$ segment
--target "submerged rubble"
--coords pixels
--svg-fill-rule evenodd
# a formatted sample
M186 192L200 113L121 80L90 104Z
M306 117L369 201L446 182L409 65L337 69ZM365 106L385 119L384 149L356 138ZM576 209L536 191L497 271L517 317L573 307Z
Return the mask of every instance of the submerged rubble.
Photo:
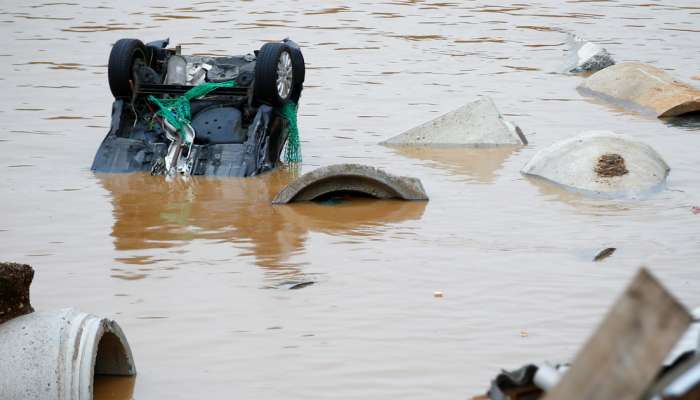
M653 114L660 118L677 116L700 111L700 90L686 83L676 80L663 70L650 65L630 62L611 66L594 74L585 80L578 88L582 93L602 96L604 100L621 103L622 106Z
M356 195L381 199L422 200L429 200L419 179L392 175L374 167L356 164L338 164L320 168L303 175L282 189L273 200L272 204L284 204L303 201L311 201L325 198L336 195Z
M593 131L554 144L538 152L525 166L521 172L526 175L536 176L577 191L607 196L634 196L644 194L659 188L663 185L670 170L667 164L653 148L631 137L606 131Z
M586 40L573 34L568 34L568 38L567 43L569 47L568 51L569 59L565 72L575 74L589 72L595 72L603 69L615 64L614 60L607 50L592 42Z
M527 140L519 127L504 119L491 98L485 96L459 108L383 142L380 144L397 146L408 145L436 146L453 145L478 146L521 145L527 145Z

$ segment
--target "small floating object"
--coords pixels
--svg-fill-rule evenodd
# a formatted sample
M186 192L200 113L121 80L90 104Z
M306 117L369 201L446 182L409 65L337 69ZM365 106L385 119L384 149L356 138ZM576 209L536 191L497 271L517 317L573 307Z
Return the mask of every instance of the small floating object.
M616 250L616 248L607 248L601 251L594 257L593 261L595 262L599 262L607 258L613 254Z
M289 290L296 290L301 289L314 284L316 282L312 281L306 281L308 282L303 282L295 284L289 287Z
M579 192L609 197L636 196L650 192L663 186L670 170L669 166L653 148L631 137L606 131L593 131L554 144L538 152L525 166L521 171L524 175L535 176Z
M415 178L392 175L374 167L356 164L338 164L320 168L303 175L282 189L273 200L272 204L284 204L296 202L322 200L330 197L344 195L354 195L379 199L391 199L427 201L428 197L422 185L421 181Z
M527 140L519 127L504 119L491 98L484 96L459 108L383 142L380 144L394 146L412 145L417 146L452 146L456 145L469 146L488 146L511 145L519 146L527 144Z
M442 298L444 297L444 293L441 291L436 291L433 293L433 297L438 298Z
M608 67L594 74L585 80L579 87L581 92L601 96L608 101L621 102L623 106L629 106L655 115L660 118L677 116L700 111L700 90L686 83L676 80L663 70L647 64L629 62Z

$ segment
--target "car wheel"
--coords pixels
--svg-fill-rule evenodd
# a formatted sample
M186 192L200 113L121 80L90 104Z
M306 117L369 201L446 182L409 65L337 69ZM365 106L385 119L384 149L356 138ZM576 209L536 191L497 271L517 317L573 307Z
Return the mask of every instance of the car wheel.
M115 98L128 98L132 96L132 86L130 82L133 78L133 71L134 63L139 59L147 63L147 51L144 45L140 40L134 39L120 39L114 45L110 53L108 64L108 78L110 89Z
M284 43L267 43L261 47L256 60L255 71L255 81L254 85L255 97L257 101L277 107L282 105L291 99L295 83L294 65L292 55L292 49Z
M294 77L294 83L291 95L291 100L298 104L301 93L303 89L303 85L305 78L305 63L304 58L301 51L298 47L291 47L292 62Z

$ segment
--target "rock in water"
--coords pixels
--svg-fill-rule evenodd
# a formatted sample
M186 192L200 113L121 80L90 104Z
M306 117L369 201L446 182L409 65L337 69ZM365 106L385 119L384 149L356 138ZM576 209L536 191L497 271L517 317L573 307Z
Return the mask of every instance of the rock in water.
M649 146L628 136L605 131L593 131L557 143L538 152L521 171L525 175L536 176L577 191L610 197L634 196L648 193L661 187L667 178L670 168L656 151Z
M512 145L526 145L527 141L520 128L505 120L501 115L490 97L482 97L478 100L468 104L412 129L381 143L385 145L435 145L439 146L450 145L485 146Z
M568 51L570 55L570 59L565 71L573 74L588 72L595 72L603 69L615 64L614 60L607 50L590 41L587 41L573 34L569 34L567 43L569 47Z
M670 117L700 111L700 90L682 82L676 80L664 71L653 66L640 63L622 63L605 69L594 74L588 78L579 86L579 90L586 94L598 95L609 101L615 101L654 113L658 117Z

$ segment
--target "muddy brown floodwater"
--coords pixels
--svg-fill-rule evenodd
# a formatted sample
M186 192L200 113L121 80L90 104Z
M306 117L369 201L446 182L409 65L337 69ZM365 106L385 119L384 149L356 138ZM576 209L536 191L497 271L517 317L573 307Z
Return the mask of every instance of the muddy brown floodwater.
M460 2L222 1L82 1L30 1L0 3L0 90L0 259L32 264L36 270L31 300L37 310L71 306L117 319L131 342L139 374L136 380L100 379L95 392L102 398L173 399L286 398L297 399L458 399L482 392L497 370L539 360L568 361L640 264L648 265L687 306L699 306L700 217L690 210L700 204L700 123L692 119L667 122L622 111L581 96L575 89L582 78L552 73L564 64L565 30L602 43L618 61L649 62L686 81L700 73L700 7L697 0ZM191 54L241 54L288 35L303 45L308 77L299 115L304 163L301 171L284 170L251 179L197 179L172 183L142 175L98 176L88 170L96 150L107 131L112 98L107 84L106 64L111 44L123 36L152 40L168 37ZM640 200L591 200L522 177L518 171L540 148L592 128L631 134L656 148L672 168L667 189ZM365 163L421 179L432 200L428 203L358 201L336 205L304 204L271 207L269 200L293 175L338 162ZM531 145L520 150L395 150L376 143L483 95L492 96L506 117L522 127ZM600 250L611 246L618 250L599 264L591 261ZM294 284L311 281L316 284L289 291Z

